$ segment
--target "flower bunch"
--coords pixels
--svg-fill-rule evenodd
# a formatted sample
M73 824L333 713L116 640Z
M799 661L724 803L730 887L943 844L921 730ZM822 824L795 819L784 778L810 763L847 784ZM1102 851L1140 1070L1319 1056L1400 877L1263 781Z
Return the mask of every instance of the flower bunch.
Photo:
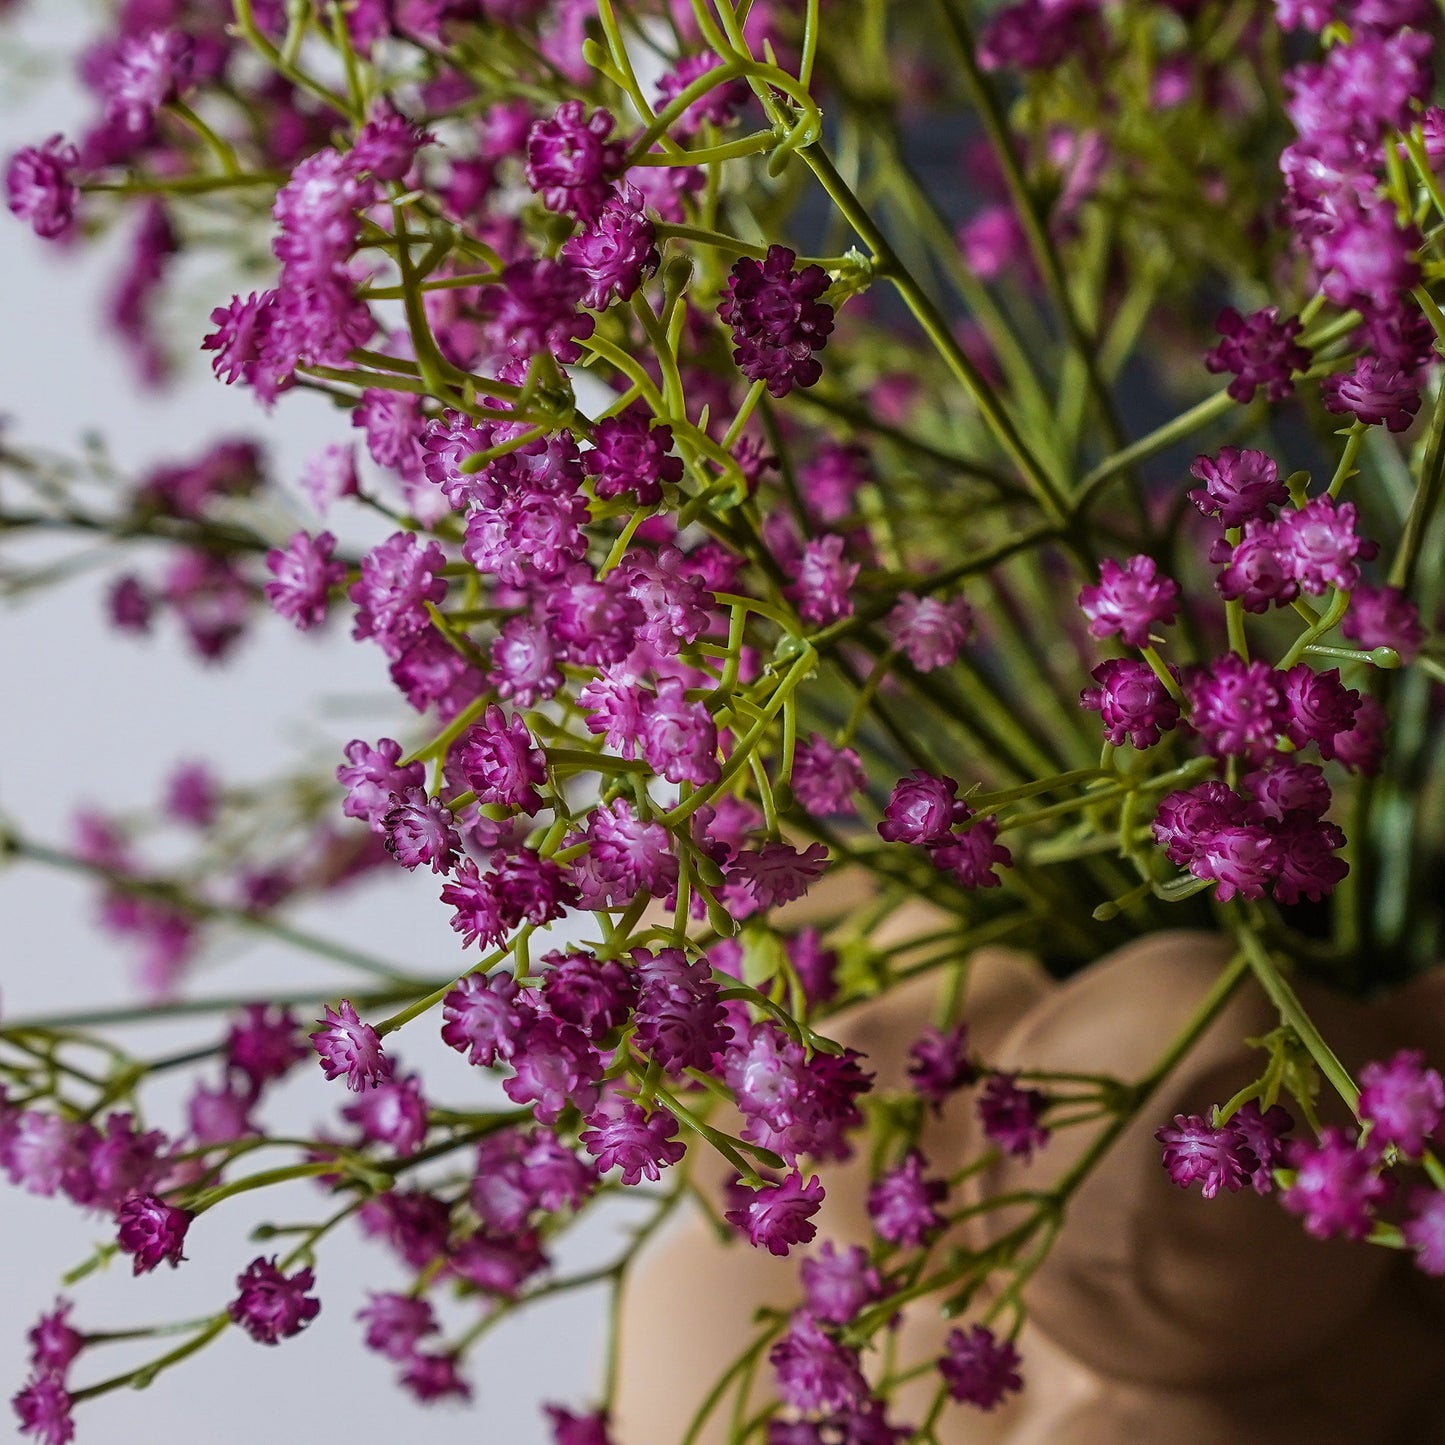
M691 1440L733 1388L740 1436L774 1445L929 1440L955 1403L988 1412L1022 1389L1027 1288L1077 1187L1237 988L1252 976L1280 1014L1260 1079L1224 1105L1159 1128L1168 1176L1203 1193L1274 1192L1311 1234L1396 1243L1445 1274L1441 1075L1410 1051L1349 1077L1287 980L1307 965L1364 990L1432 962L1445 918L1430 888L1440 840L1405 823L1438 773L1440 509L1445 452L1438 244L1445 114L1433 106L1432 37L1420 6L1284 3L1237 34L1209 7L1017 0L975 31L960 0L884 10L870 0L490 0L486 5L179 0L118 8L82 67L99 115L84 137L43 139L8 162L8 207L49 242L137 221L110 319L157 384L188 350L277 419L297 393L325 396L343 419L290 493L252 441L228 438L127 482L19 444L0 451L0 519L17 589L44 580L25 548L34 535L113 539L107 615L126 646L176 625L200 660L222 664L265 628L365 650L395 701L391 721L266 784L181 762L147 818L84 810L64 848L0 819L0 858L78 871L96 883L102 928L135 948L143 1007L0 1022L0 1166L15 1185L99 1215L137 1276L206 1252L210 1211L256 1207L266 1184L311 1180L319 1214L277 1252L234 1262L237 1292L150 1366L75 1386L103 1338L72 1327L68 1300L40 1320L16 1413L27 1437L65 1445L75 1404L165 1371L230 1328L276 1346L324 1308L327 1236L354 1225L396 1257L408 1285L371 1294L357 1333L420 1402L471 1395L465 1363L494 1323L543 1295L602 1281L619 1299L650 1236L698 1200L734 1245L798 1263L795 1308L763 1311L750 1349L701 1400ZM1061 975L1148 929L1181 920L1226 930L1238 952L1159 1070L1143 1080L1010 1069L975 1053L968 1034L968 960L987 943L1023 943ZM289 909L383 875L429 895L456 935L454 956L400 962L298 924ZM196 1002L190 988L206 952L231 935L261 935L353 971L295 996ZM984 136L961 156L973 210L957 229L909 162L926 96L973 109ZM840 1037L845 1011L921 977L938 981L934 1023L911 1040L902 1082ZM183 1118L153 1123L155 1066L118 1039L155 1016L212 1008L227 1020L197 1047ZM996 1240L977 1221L1021 1202L981 1184L1004 1159L1023 1167L1071 1128L1094 1129L1081 1161ZM175 257L216 251L238 278L185 336L156 322ZM621 1355L548 1414L560 1445L612 1440ZM553 1267L568 1232L613 1208L645 1211L615 1255L575 1281ZM866 1246L830 1221L831 1183L847 1160L867 1160ZM310 1070L330 1120L307 1136L272 1097L278 1082ZM962 1320L936 1358L903 1358L901 1325L941 1306ZM408 1069L403 1051L428 1028L448 1045L450 1069ZM1312 31L1311 58L1280 72L1284 29ZM889 917L922 898L937 924L899 936ZM969 1141L969 1158L943 1157L935 1126L946 1115ZM1324 1125L1314 1105L1322 1078L1355 1122ZM898 1397L926 1376L933 1402L904 1424Z

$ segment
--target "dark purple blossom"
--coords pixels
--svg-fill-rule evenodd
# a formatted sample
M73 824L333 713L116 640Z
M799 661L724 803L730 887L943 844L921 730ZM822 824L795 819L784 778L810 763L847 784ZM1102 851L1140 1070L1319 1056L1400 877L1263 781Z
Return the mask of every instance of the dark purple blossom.
M1147 748L1158 742L1164 731L1171 730L1179 720L1180 708L1162 681L1148 664L1136 659L1110 659L1099 665L1091 674L1098 686L1084 689L1080 696L1081 707L1100 713L1106 740L1117 747L1127 741L1135 748Z
M79 162L79 153L57 133L38 147L28 147L16 153L9 162L5 182L9 210L20 219L29 221L36 234L45 239L53 239L65 234L72 226L79 192L72 175Z
M314 1272L309 1268L303 1268L288 1276L281 1273L274 1260L257 1257L237 1279L239 1294L228 1306L229 1317L259 1343L273 1345L300 1332L320 1311L320 1301L308 1293L314 1285Z
M834 325L834 309L820 299L831 284L827 272L815 264L794 272L796 253L781 245L771 245L763 262L744 256L732 267L727 295L719 307L719 317L732 328L735 361L748 380L764 382L773 397L783 397L796 385L811 386L820 378L823 370L814 353L824 347Z
M975 1407L986 1412L994 1409L1010 1395L1021 1390L1023 1383L1018 1371L1021 1360L1011 1341L1001 1341L984 1325L976 1324L966 1333L961 1329L952 1330L946 1342L946 1354L938 1361L938 1369L952 1399Z
M1098 639L1118 634L1126 646L1140 648L1148 646L1153 628L1172 623L1177 615L1179 588L1174 581L1159 574L1153 558L1137 554L1122 565L1112 559L1106 559L1101 563L1099 584L1082 587L1078 602L1089 622L1089 632Z
M810 1242L817 1232L813 1219L824 1199L824 1189L816 1174L804 1185L801 1173L795 1170L776 1185L767 1185L752 1192L742 1206L724 1213L726 1220L744 1233L754 1247L765 1248L773 1255L784 1256L795 1245Z
M1205 485L1188 493L1189 498L1205 516L1217 516L1225 528L1237 528L1250 521L1267 518L1271 507L1284 505L1288 500L1288 491L1279 476L1277 464L1262 451L1223 446L1214 458L1201 454L1191 465L1191 474Z
M1358 1242L1369 1232L1375 1207L1388 1195L1388 1184L1378 1171L1375 1153L1358 1147L1358 1141L1341 1130L1327 1127L1316 1144L1295 1140L1286 1154L1288 1166L1296 1172L1294 1182L1281 1193L1280 1201L1287 1210L1303 1218L1306 1231L1318 1239L1341 1236Z
M1041 1091L1019 1085L1014 1077L996 1073L986 1081L978 1099L978 1114L987 1137L1007 1153L1027 1163L1035 1150L1048 1142L1049 1130L1041 1121L1049 1100Z
M888 1243L917 1248L945 1224L945 1220L935 1207L947 1199L948 1185L942 1178L924 1179L924 1157L915 1150L908 1155L901 1166L881 1176L871 1185L867 1200L868 1212L876 1234Z
M1235 376L1226 390L1233 399L1243 404L1252 401L1257 388L1263 387L1269 402L1281 402L1293 392L1292 374L1308 370L1312 354L1296 340L1302 328L1298 316L1280 320L1278 308L1270 306L1244 317L1232 308L1224 308L1215 324L1223 340L1203 358L1207 369L1215 373L1231 372Z
M392 1063L385 1055L375 1029L360 1020L349 1000L341 1000L336 1009L326 1005L321 1028L308 1036L319 1056L324 1073L329 1080L345 1075L348 1088L356 1093L371 1089L392 1075Z

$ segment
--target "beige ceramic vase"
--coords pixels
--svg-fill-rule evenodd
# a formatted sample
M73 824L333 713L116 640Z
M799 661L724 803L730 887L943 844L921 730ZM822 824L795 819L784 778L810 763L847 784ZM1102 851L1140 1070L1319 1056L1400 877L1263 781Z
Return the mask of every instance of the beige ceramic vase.
M943 1445L1445 1445L1445 1292L1419 1277L1406 1258L1380 1249L1314 1241L1272 1200L1246 1192L1209 1201L1168 1181L1152 1131L1177 1113L1201 1113L1258 1075L1261 1057L1241 1042L1271 1029L1276 1019L1260 990L1247 982L1075 1195L1056 1246L1027 1289L1030 1321L1019 1342L1027 1388L1010 1406L988 1415L952 1406L938 1425ZM999 1067L1143 1076L1192 1012L1228 958L1229 945L1211 934L1167 933L1141 939L1060 985L1019 952L989 949L976 958L967 1015L976 1052ZM623 1372L615 1432L624 1445L678 1445L698 1404L723 1368L749 1343L754 1310L797 1301L799 1250L781 1261L740 1244L723 1246L696 1216L666 1235L640 1262L623 1316ZM1350 1068L1408 1045L1445 1060L1445 977L1425 979L1382 1005L1366 1005L1302 986L1301 997ZM931 986L923 981L840 1018L834 1036L866 1052L883 1088L903 1085L907 1047L929 1022ZM866 1243L866 1164L857 1160L828 1174L818 1240ZM1092 1132L1083 1127L1057 1135L1028 1168L1009 1161L974 1190L1048 1187L1084 1149ZM931 1126L923 1144L937 1173L947 1173L978 1151L980 1141L966 1093ZM952 1322L914 1308L900 1330L900 1359L937 1356ZM894 1416L902 1422L922 1417L934 1386L925 1378L900 1399ZM725 1445L729 1411L720 1411L699 1441ZM905 916L891 926L918 931L929 922ZM1009 1216L994 1212L988 1228L1001 1231ZM767 1398L764 1367L755 1403Z

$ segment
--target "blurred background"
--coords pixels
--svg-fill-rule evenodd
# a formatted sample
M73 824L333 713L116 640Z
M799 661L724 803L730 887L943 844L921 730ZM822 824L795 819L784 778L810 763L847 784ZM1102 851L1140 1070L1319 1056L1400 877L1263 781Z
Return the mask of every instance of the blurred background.
M205 760L228 785L337 755L347 738L385 733L394 717L380 652L302 635L268 613L223 668L200 665L174 629L137 639L111 631L104 606L114 565L83 574L20 605L0 604L0 807L38 841L66 841L76 809L89 803L111 813L154 807L178 761ZM473 1404L420 1407L392 1383L393 1366L363 1349L355 1315L367 1293L403 1282L389 1252L351 1229L324 1241L317 1273L323 1313L303 1335L271 1351L233 1331L143 1393L122 1389L77 1411L81 1445L152 1445L161 1439L219 1445L303 1441L319 1429L342 1428L350 1445L381 1445L422 1432L429 1445L466 1441L541 1442L550 1438L539 1407L554 1400L580 1410L599 1384L603 1296L594 1291L536 1304L487 1338L472 1358ZM268 417L248 394L216 383L198 350L210 307L226 300L235 285L216 275L189 277L174 308L172 346L194 358L164 392L148 391L101 320L125 236L66 253L6 214L0 217L0 414L8 443L78 455L92 436L124 473L193 455L224 435L263 441L274 475L292 487L300 516L314 518L295 483L304 460L328 442L350 440L347 418L310 397L288 396ZM8 1019L137 1000L126 955L96 927L94 885L30 866L0 869L0 1007ZM210 1314L232 1295L234 1277L264 1246L246 1239L260 1212L246 1200L215 1210L191 1236L186 1265L133 1281L123 1260L72 1289L80 1329L120 1329ZM82 1213L63 1199L36 1199L0 1181L4 1290L0 1292L0 1389L7 1400L27 1374L26 1332L56 1296L60 1279L106 1238L108 1221ZM94 9L77 0L35 0L7 23L0 81L0 154L79 127L90 104L64 67L93 26ZM299 922L430 975L449 970L458 950L428 878L394 872L296 915ZM189 992L226 994L347 984L347 974L285 947L248 940L223 956L207 954ZM403 1058L461 1099L476 1075L427 1028L404 1040ZM337 1105L317 1069L278 1088L266 1114L316 1125ZM218 1037L216 1020L133 1028L125 1037L142 1056L158 1056ZM155 1342L95 1350L74 1375L81 1385L162 1352ZM325 1213L318 1193L301 1184L267 1199L265 1218L312 1221ZM184 1102L178 1087L174 1099L157 1092L154 1124L178 1130ZM596 1229L579 1231L557 1260L559 1269L601 1245ZM8 1406L0 1417L0 1438L14 1438Z

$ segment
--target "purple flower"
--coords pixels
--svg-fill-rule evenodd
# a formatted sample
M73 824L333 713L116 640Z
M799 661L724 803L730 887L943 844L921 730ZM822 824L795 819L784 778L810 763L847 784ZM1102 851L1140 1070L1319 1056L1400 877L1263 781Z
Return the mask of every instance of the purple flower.
M578 362L583 352L576 343L591 336L596 322L577 308L589 290L589 278L570 261L542 258L514 261L503 269L497 285L488 289L493 312L491 335L498 350L519 360L527 360L549 350L564 364Z
M1284 1208L1303 1218L1306 1231L1319 1240L1339 1236L1358 1241L1369 1232L1373 1208L1384 1200L1389 1191L1388 1183L1378 1172L1375 1153L1358 1148L1357 1141L1338 1128L1326 1128L1317 1145L1295 1140L1286 1156L1289 1167L1296 1172L1295 1180L1279 1197Z
M1204 483L1204 487L1191 490L1187 495L1204 516L1217 516L1224 527L1235 528L1253 520L1266 519L1270 507L1284 505L1288 500L1288 491L1279 477L1277 463L1258 450L1223 447L1214 459L1202 454L1191 465L1191 475Z
M382 818L382 835L387 851L409 871L426 863L434 873L444 874L451 870L461 850L461 841L450 809L439 798L428 797L423 787L409 787L391 797L392 805Z
M1277 523L1283 544L1288 549L1293 574L1304 592L1318 596L1329 587L1352 592L1360 577L1358 561L1371 559L1377 550L1374 543L1362 540L1355 533L1357 513L1352 503L1336 504L1328 495L1311 499L1303 508L1282 512Z
M458 748L460 766L468 784L476 792L478 802L520 809L531 817L543 804L536 788L546 781L546 760L522 718L514 714L509 720L499 706L492 704L487 708L482 721L464 736Z
M1301 748L1311 741L1315 742L1322 757L1329 761L1334 755L1335 738L1352 729L1361 698L1359 692L1344 688L1340 682L1338 668L1317 674L1307 663L1300 663L1286 671L1279 680L1288 710L1287 731L1292 743Z
M1281 402L1293 392L1292 374L1307 370L1312 360L1310 351L1296 342L1302 328L1298 316L1280 322L1278 307L1267 307L1243 317L1232 308L1224 308L1215 324L1223 339L1204 358L1206 368L1213 373L1233 372L1234 378L1226 390L1240 404L1251 403L1258 387L1263 387L1269 402Z
M394 660L401 656L409 642L432 626L425 603L439 604L446 596L447 582L439 575L446 563L445 555L435 542L422 543L410 532L398 532L376 547L362 559L359 580L350 588L349 597L358 607L352 635L358 640L374 636L388 657Z
M822 843L813 843L802 853L783 842L769 840L756 850L742 850L733 859L725 871L729 884L736 883L745 889L758 908L766 909L792 901L802 896L827 868L828 850Z
M194 43L188 36L175 29L155 29L146 34L129 36L122 40L117 53L102 79L106 117L131 135L144 136L150 132L155 112L163 105L177 99L190 80Z
M416 761L401 765L402 749L399 743L389 738L381 738L374 747L359 739L347 744L345 751L347 762L337 768L336 777L349 791L342 810L346 816L365 820L378 835L385 832L385 818L393 808L392 795L406 796L410 790L420 789L425 779L425 770L422 762Z
M515 1041L510 1061L516 1074L502 1084L506 1095L517 1105L531 1104L538 1123L554 1124L566 1108L575 1106L584 1115L595 1109L604 1068L602 1057L580 1029L551 1017L539 1016L526 1020Z
M954 663L972 627L973 615L968 603L961 597L944 602L932 597L920 598L910 592L902 592L885 622L885 629L893 644L919 672L928 672Z
M385 1055L378 1035L370 1025L362 1023L349 1000L341 1000L336 1010L326 1005L321 1028L308 1036L318 1055L326 1078L331 1080L345 1074L348 1089L358 1093L373 1088L392 1075L392 1063Z
M117 1242L121 1252L134 1256L133 1271L136 1275L152 1271L164 1261L175 1267L181 1262L185 1236L194 1216L190 1211L170 1205L153 1194L126 1199L117 1213Z
M506 1299L514 1299L522 1285L533 1275L547 1266L548 1260L540 1248L537 1236L531 1232L500 1238L479 1232L471 1235L462 1244L450 1247L450 1269L456 1276L469 1282L485 1294Z
M519 1001L520 988L510 974L498 973L487 976L469 972L443 999L442 1040L453 1049L468 1055L471 1064L490 1067L500 1058L511 1057L524 1022L524 1013Z
M1228 1122L1243 1140L1257 1162L1250 1179L1255 1192L1263 1195L1273 1190L1273 1170L1284 1161L1288 1146L1287 1135L1295 1123L1292 1117L1281 1105L1275 1104L1263 1112L1256 1100L1250 1100L1238 1108Z
M1253 811L1262 817L1281 822L1292 812L1300 812L1317 821L1325 815L1331 802L1331 793L1322 769L1314 765L1274 758L1266 768L1246 775L1243 781L1253 800Z
M577 1415L566 1409L555 1405L547 1405L545 1409L551 1423L553 1435L553 1445L614 1445L608 1426L608 1416L606 1410L584 1415Z
M968 1053L968 1030L966 1024L961 1023L946 1032L934 1027L928 1028L909 1049L908 1075L914 1090L939 1114L948 1096L977 1080L977 1070Z
M793 1245L811 1242L817 1232L813 1219L824 1199L824 1189L816 1174L804 1185L800 1171L795 1170L776 1185L769 1185L752 1192L744 1206L725 1212L725 1219L745 1234L754 1247L765 1248L775 1256L785 1256Z
M1374 1062L1366 1064L1360 1074L1359 1112L1361 1119L1371 1125L1369 1137L1371 1145L1391 1145L1407 1156L1419 1158L1445 1113L1445 1083L1437 1071L1426 1066L1422 1052L1402 1049L1386 1063Z
M1115 747L1127 741L1135 748L1147 748L1158 742L1163 732L1172 729L1179 720L1180 708L1148 663L1135 659L1109 659L1090 673L1099 687L1083 689L1079 702L1084 709L1100 712L1106 740Z
M288 1009L260 1003L247 1005L242 1019L231 1026L224 1046L227 1069L243 1076L253 1094L258 1094L265 1084L283 1077L293 1065L306 1056L297 1021Z
M856 813L854 794L867 786L867 777L858 753L850 748L835 747L815 733L807 742L798 745L795 752L791 783L795 797L802 807L817 817Z
M824 1241L817 1252L802 1262L800 1273L807 1309L816 1319L835 1324L848 1324L864 1306L883 1297L883 1283L878 1271L870 1264L867 1250L855 1245L839 1252L829 1239Z
M677 882L677 862L671 852L669 835L659 822L638 819L631 804L620 797L609 804L599 804L588 816L585 836L590 846L589 860L593 877L603 897L627 903L641 890L664 897Z
M1089 0L1020 0L997 11L983 28L978 43L979 66L987 71L1011 68L1027 71L1045 71L1054 69L1072 52L1083 46L1090 23L1096 19L1096 8Z
M277 193L272 213L280 229L273 242L273 252L285 268L280 290L333 276L353 251L360 226L360 211L375 200L377 188L374 182L363 179L340 153L330 148L318 150L296 163L290 178Z
M509 853L498 850L492 857L494 869L490 882L504 928L511 929L526 921L538 927L563 916L566 909L579 901L580 895L569 869L550 859L544 859L533 850L523 847Z
M358 1212L358 1220L367 1234L384 1238L412 1270L421 1271L445 1251L450 1231L450 1210L443 1201L423 1192L393 1190L368 1200Z
M975 1323L967 1334L961 1329L952 1330L946 1341L946 1354L938 1361L938 1368L952 1399L987 1412L993 1410L1010 1394L1020 1391L1024 1385L1018 1371L1021 1360L1011 1341L999 1341L986 1326Z
M1162 1164L1173 1182L1183 1188L1202 1181L1202 1194L1205 1199L1214 1199L1221 1187L1235 1193L1255 1177L1260 1167L1260 1162L1239 1130L1229 1123L1216 1128L1203 1116L1175 1115L1173 1125L1160 1127L1153 1136L1163 1145Z
M633 957L640 983L634 1018L634 1043L671 1074L689 1067L709 1070L732 1038L732 1030L726 1023L726 1010L721 1000L721 990L705 960L689 961L679 949L661 949L655 955L647 950L635 950Z
M1334 744L1336 761L1350 771L1359 771L1371 777L1378 772L1385 746L1384 734L1389 721L1381 702L1367 694L1362 697L1355 715L1355 725L1351 730L1336 737Z
M39 146L22 149L11 158L6 173L6 190L9 209L18 218L29 221L36 234L45 239L53 239L66 233L72 227L79 191L71 175L80 162L77 150L56 133Z
M491 670L488 680L496 689L499 696L519 707L530 707L555 693L562 681L557 655L549 632L540 621L518 615L509 619L501 628L491 650Z
M441 889L440 901L453 909L450 927L461 935L463 948L469 948L478 943L485 947L495 946L503 941L509 930L502 903L495 888L495 874L481 874L473 860L463 857L456 865L451 878Z
M799 616L806 622L821 626L852 614L854 607L850 592L860 570L860 564L844 560L845 541L841 536L830 535L807 542L798 563L795 580L784 588L784 593L796 604Z
M374 106L371 116L357 132L353 146L346 159L350 167L359 172L369 172L377 181L402 181L411 169L418 151L435 138L399 113L388 99L383 98Z
M57 1299L53 1310L40 1318L27 1335L31 1349L30 1358L32 1366L39 1371L54 1371L62 1376L86 1344L85 1336L71 1326L67 1320L73 1304L65 1299Z
M1171 579L1159 575L1153 558L1137 554L1122 565L1109 558L1101 563L1099 584L1083 586L1079 595L1079 604L1089 622L1089 631L1096 639L1118 634L1126 646L1137 648L1149 646L1151 629L1172 623L1177 615L1179 588Z
M630 493L641 506L655 506L662 498L662 485L679 483L683 475L683 461L671 453L673 430L667 425L651 425L646 410L635 405L618 415L601 420L594 430L594 449L582 458L587 470L594 479L594 489L598 497L607 500Z
M1336 413L1348 413L1367 425L1384 425L1393 433L1408 429L1421 405L1420 393L1412 378L1390 360L1361 355L1351 371L1326 377L1321 384L1321 395L1327 410Z
M810 515L829 526L841 521L854 511L858 490L877 478L867 449L858 444L824 441L810 460L798 469L798 485Z
M594 310L603 310L614 300L628 300L661 263L654 225L643 212L643 197L636 187L627 182L617 183L597 214L562 246L560 255L586 278L588 285L582 297L582 305Z
M813 353L823 348L834 326L834 308L819 299L831 285L827 272L815 264L794 272L795 252L780 245L770 245L763 263L744 256L732 267L727 295L719 307L718 316L732 328L735 362L748 380L764 382L772 396L782 398L796 385L811 386L821 377L822 368Z
M52 1197L68 1178L88 1178L86 1151L77 1127L59 1115L26 1108L9 1118L0 1137L0 1162L12 1184L24 1187L29 1193Z
M1027 1163L1035 1150L1048 1142L1049 1130L1040 1120L1050 1100L1039 1090L1019 1086L1013 1076L995 1073L986 1081L977 1103L978 1114L987 1137L1007 1153Z
M968 816L968 807L957 800L957 782L950 778L932 775L916 768L909 778L901 779L895 786L877 831L885 841L907 843L921 846L944 842L950 837L953 827Z
M1412 1192L1410 1199L1411 1215L1400 1228L1406 1244L1415 1252L1415 1264L1423 1273L1437 1278L1445 1275L1445 1195L1438 1191L1419 1188Z
M201 350L213 352L212 370L228 386L239 380L249 385L259 385L264 399L273 399L282 378L271 374L268 364L268 344L278 320L278 296L274 290L251 294L247 297L234 296L227 306L214 308L209 318L216 329L203 338Z
M768 1357L775 1373L779 1396L785 1404L804 1411L847 1411L862 1404L869 1393L856 1352L829 1336L811 1315L801 1311L794 1314L788 1331L773 1345Z
M471 1386L458 1372L458 1356L453 1353L432 1354L420 1352L412 1355L406 1360L406 1368L400 1377L400 1383L418 1402L427 1403L450 1397L466 1400L471 1398Z
M303 1268L288 1276L282 1274L272 1259L257 1257L237 1279L239 1294L228 1306L229 1317L259 1343L274 1345L282 1339L296 1335L320 1312L320 1301L308 1294L314 1284L314 1272L309 1268Z
M637 970L628 969L616 960L600 961L591 953L553 954L543 960L550 965L543 979L542 993L547 1005L556 1016L579 1027L595 1043L628 1020L638 996Z
M266 583L263 590L276 611L303 632L318 627L326 618L329 591L343 581L347 572L345 564L331 559L337 539L329 532L321 532L314 539L304 531L297 531L285 548L267 551L265 563L276 580Z
M369 1294L369 1302L356 1316L366 1324L365 1344L368 1348L394 1360L405 1361L412 1357L421 1338L439 1331L431 1305L427 1300L393 1293Z
M633 1101L625 1101L617 1114L604 1109L587 1117L589 1128L580 1134L580 1141L596 1159L598 1171L604 1173L614 1167L620 1168L622 1185L634 1186L644 1178L655 1182L659 1179L661 1169L681 1161L687 1147L673 1137L678 1131L677 1119L666 1108L657 1107L647 1114Z
M1245 523L1240 540L1233 544L1222 538L1216 540L1208 554L1210 562L1226 564L1216 578L1216 588L1226 601L1241 601L1245 611L1262 614L1272 605L1283 605L1294 600L1299 592L1292 553L1281 521L1254 519Z
M1226 653L1209 666L1186 669L1182 686L1190 704L1190 721L1207 750L1217 758L1240 757L1257 766L1272 751L1280 734L1286 731L1290 717L1289 703L1281 686L1282 676L1263 661L1245 662L1234 653Z
M949 872L962 887L974 889L1000 886L1001 881L993 870L997 866L1008 867L1013 862L1010 850L996 841L999 825L995 816L975 818L965 830L952 835L945 841L930 848L930 859L938 869Z
M948 1187L944 1179L924 1179L923 1174L924 1158L914 1149L901 1166L884 1174L871 1185L867 1200L868 1212L877 1236L892 1244L918 1248L947 1223L935 1206L947 1199Z
M1341 625L1342 634L1366 650L1382 646L1393 648L1406 664L1414 659L1426 637L1416 605L1395 587L1360 583L1351 594L1349 609Z
M365 1139L385 1144L398 1156L407 1156L416 1152L426 1138L429 1105L422 1093L419 1078L414 1075L403 1079L392 1078L381 1081L355 1103L342 1111L345 1118L358 1125Z
M615 122L610 112L600 108L588 114L581 100L567 100L549 117L535 121L527 137L525 169L527 183L549 209L577 217L585 222L596 218L610 193L610 179L620 168L623 149L619 143L607 141Z
M31 1437L45 1445L66 1445L74 1439L74 1428L71 1416L71 1399L65 1388L61 1374L53 1370L37 1369L30 1377L21 1391L13 1397L12 1404L20 1426L20 1434Z
M644 757L653 768L669 781L704 786L718 780L722 771L717 758L718 738L716 726L702 701L691 702L685 699L683 682L674 676L659 681L656 696L645 699L641 712L639 744Z

